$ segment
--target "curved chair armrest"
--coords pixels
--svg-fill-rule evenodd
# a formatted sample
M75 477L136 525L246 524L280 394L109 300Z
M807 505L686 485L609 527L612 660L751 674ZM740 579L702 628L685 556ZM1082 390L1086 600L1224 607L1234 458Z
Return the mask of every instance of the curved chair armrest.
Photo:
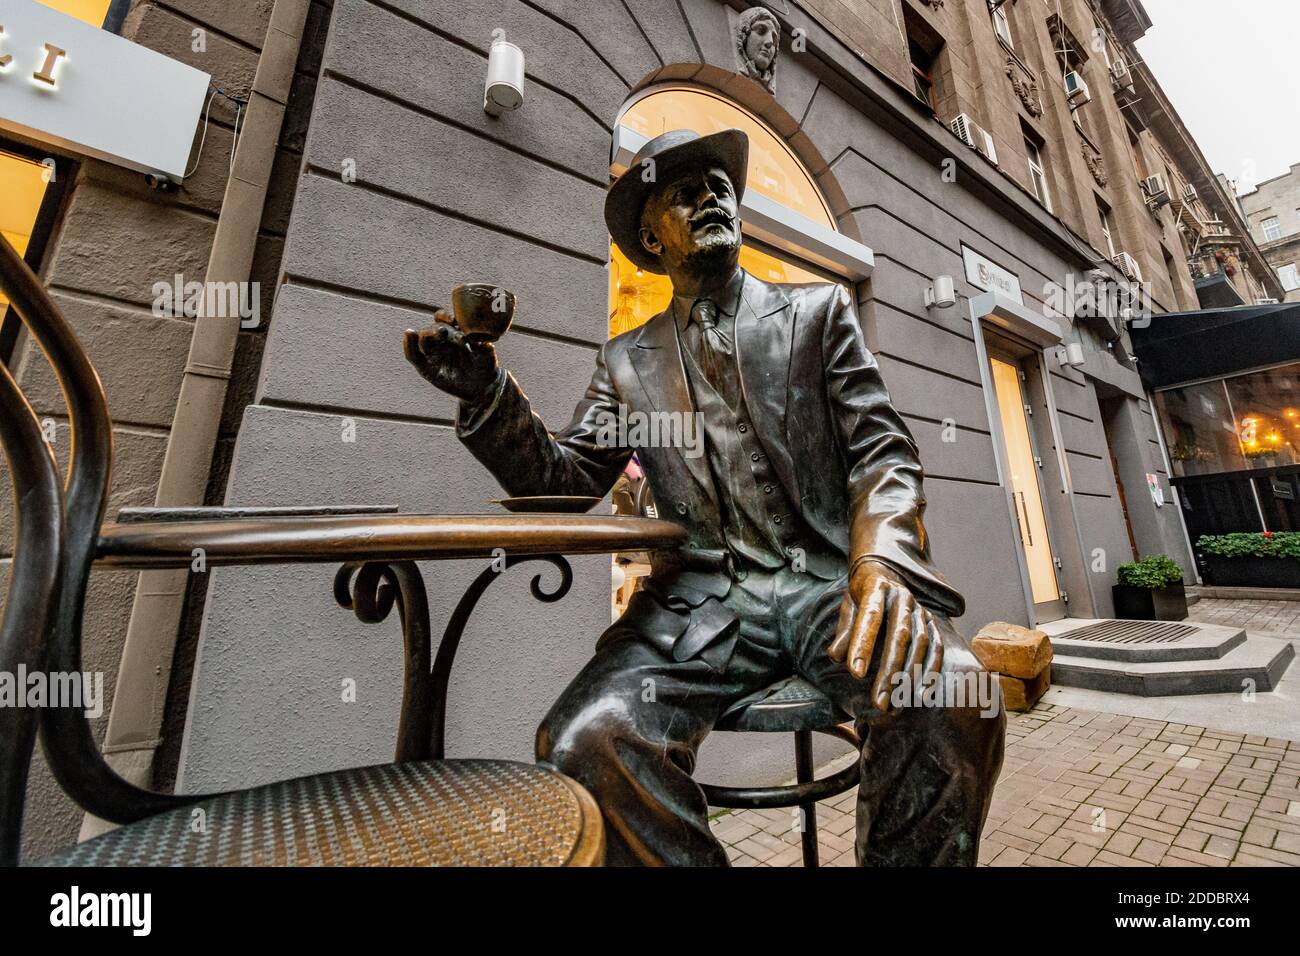
M118 510L116 521L121 524L157 521L200 521L276 517L355 516L399 513L399 506L391 505L374 506L300 506L278 507L246 506L125 507Z
M552 554L594 554L678 548L687 538L682 526L658 519L609 515L437 515L377 514L234 518L113 523L102 525L94 554L98 565L121 568L185 568L201 553L207 566L374 561L416 561Z

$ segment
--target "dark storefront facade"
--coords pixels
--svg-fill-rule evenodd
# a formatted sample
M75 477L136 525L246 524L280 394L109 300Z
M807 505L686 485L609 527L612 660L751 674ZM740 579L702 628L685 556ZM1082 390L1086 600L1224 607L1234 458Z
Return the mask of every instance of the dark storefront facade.
M1171 483L1178 489L1183 518L1193 545L1204 535L1300 531L1300 305L1262 305L1156 317L1149 329L1134 330L1133 338L1144 380L1151 386L1172 468ZM1208 584L1300 587L1300 574L1280 574L1292 562L1267 562L1244 573L1197 548L1198 567Z

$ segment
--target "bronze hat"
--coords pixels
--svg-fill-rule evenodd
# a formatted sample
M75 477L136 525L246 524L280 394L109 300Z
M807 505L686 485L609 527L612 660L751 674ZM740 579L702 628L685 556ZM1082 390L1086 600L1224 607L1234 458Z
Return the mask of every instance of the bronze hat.
M727 172L739 201L745 190L749 146L747 134L737 129L729 129L703 137L687 129L666 132L647 142L637 153L622 176L609 188L604 208L605 221L610 234L625 256L641 269L658 274L666 274L657 258L644 249L640 240L641 216L646 201L659 182L667 182L681 170L700 166L719 167ZM643 175L643 162L648 159L654 159L654 176L648 183Z

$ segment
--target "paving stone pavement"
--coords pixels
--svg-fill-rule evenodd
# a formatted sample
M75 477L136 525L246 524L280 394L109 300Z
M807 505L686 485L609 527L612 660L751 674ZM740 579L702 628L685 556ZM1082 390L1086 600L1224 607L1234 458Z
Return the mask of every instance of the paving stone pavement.
M1006 756L982 839L980 866L1300 866L1300 741L1227 732L1179 723L1041 703L1031 713L1010 715ZM791 810L721 812L710 823L736 866L802 866L796 811ZM1190 621L1246 627L1247 631L1300 634L1300 602L1203 599L1191 607ZM854 790L818 806L820 861L823 866L853 866ZM824 776L854 760L851 754L819 772Z
M1006 756L985 829L978 862L987 866L1300 866L1300 742L1225 732L1167 722L1041 704L1029 713L1009 715ZM710 822L735 866L802 866L800 839L794 810L748 810L721 813ZM821 866L853 866L855 790L818 805L818 836Z
M1262 632L1300 635L1300 601L1279 601L1211 599L1204 598L1189 607L1189 620L1205 623L1244 628L1248 632Z

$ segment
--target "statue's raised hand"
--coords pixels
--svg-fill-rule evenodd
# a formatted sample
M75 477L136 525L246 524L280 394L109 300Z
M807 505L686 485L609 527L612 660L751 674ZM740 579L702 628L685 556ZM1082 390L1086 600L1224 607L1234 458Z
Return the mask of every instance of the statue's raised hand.
M483 397L497 379L499 366L494 346L491 341L471 340L454 325L454 317L440 309L435 312L435 325L419 332L409 329L404 332L404 352L407 359L427 381L444 391L466 402L472 402Z

